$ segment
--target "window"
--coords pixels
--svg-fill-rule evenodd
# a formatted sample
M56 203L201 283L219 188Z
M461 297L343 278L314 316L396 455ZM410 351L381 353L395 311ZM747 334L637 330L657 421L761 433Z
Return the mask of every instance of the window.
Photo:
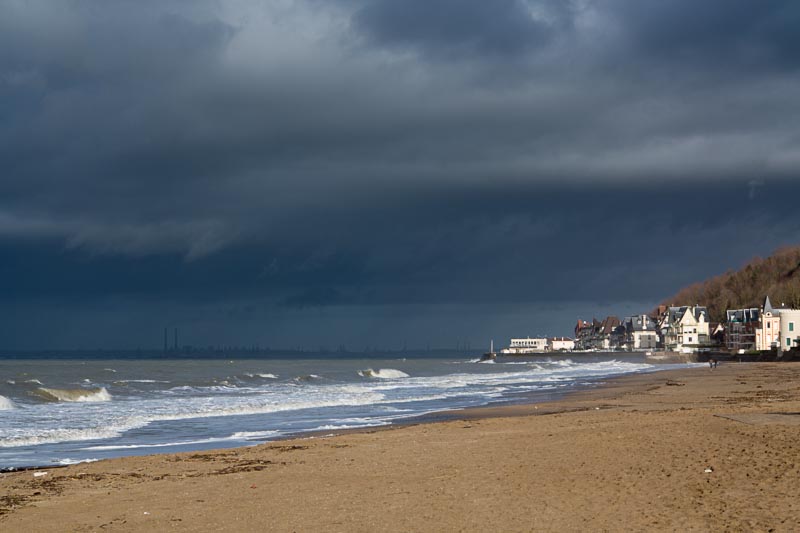
M789 347L791 347L791 339L787 338L786 340L788 348Z
M794 331L794 322L789 322L789 330L790 332Z
M767 329L771 329L771 322L767 322Z

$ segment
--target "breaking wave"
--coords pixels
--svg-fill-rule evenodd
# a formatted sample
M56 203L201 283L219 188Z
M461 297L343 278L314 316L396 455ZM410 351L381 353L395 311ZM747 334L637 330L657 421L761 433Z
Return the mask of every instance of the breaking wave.
M65 466L73 465L83 463L87 463L96 462L100 459L96 458L78 459L64 458L66 459L60 459L55 461L57 464Z
M52 443L101 439L108 439L120 436L123 431L119 428L111 426L102 428L87 428L83 429L75 428L61 428L38 430L30 429L18 435L13 435L6 437L0 438L0 448L4 448L26 446L31 446Z
M410 377L407 373L394 369L382 369L374 370L369 368L356 372L359 376L368 378L391 379L397 379Z
M170 383L170 381L161 380L145 379L128 379L126 380L118 380L113 382L115 384L141 383Z
M309 375L304 375L295 377L293 381L300 382L306 382L323 379L322 378L322 377L318 375L314 374L307 374Z
M112 397L104 387L88 389L58 389L41 387L36 389L34 394L49 401L68 402L96 402L111 401Z
M0 448L28 446L69 441L102 440L115 438L132 429L144 427L155 422L230 416L262 414L331 407L347 407L377 404L385 399L384 394L367 392L356 396L349 395L341 397L313 399L306 401L300 400L278 403L253 403L225 406L200 406L200 409L193 409L191 405L187 411L153 413L120 418L105 423L102 427L86 428L59 428L40 430L33 428L21 428L19 434L0 437ZM244 437L247 441L246 434L240 433L234 436L223 438L214 438L208 442ZM152 447L165 445L149 443L142 445L119 445L125 447ZM94 447L83 449L99 450L103 448ZM187 444L183 442L177 444Z
M0 410L7 410L14 409L15 407L14 403L8 398L4 396L0 395Z

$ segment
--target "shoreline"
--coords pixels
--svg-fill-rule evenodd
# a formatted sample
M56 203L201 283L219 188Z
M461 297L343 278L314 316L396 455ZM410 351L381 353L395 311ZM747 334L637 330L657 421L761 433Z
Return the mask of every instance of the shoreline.
M800 419L800 365L780 363L729 363L711 371L706 367L640 373L605 379L603 385L574 391L553 402L496 406L450 411L448 420L353 429L330 436L304 437L239 448L124 457L61 467L35 478L31 471L0 474L0 528L44 531L85 530L139 531L169 528L179 530L301 530L370 531L378 527L392 531L600 529L615 530L706 530L733 529L789 531L800 527L800 507L793 502L796 484L800 479L800 447L795 441ZM488 505L499 496L502 506Z
M593 377L581 378L581 383L572 383L563 390L555 391L551 390L529 391L513 395L504 400L493 400L485 405L460 408L444 408L438 411L416 414L384 424L348 428L303 430L261 440L253 440L248 444L234 444L227 446L220 440L219 447L187 449L177 444L172 450L167 448L149 453L122 455L69 463L26 464L21 466L0 468L0 474L18 472L61 468L70 466L130 457L182 453L200 453L204 451L245 448L271 442L279 442L310 438L318 438L369 431L394 429L394 428L449 421L465 417L474 417L470 413L474 410L482 413L486 410L520 407L521 406L557 402L583 390L591 390L605 386L613 380L641 374L659 373L671 370L655 369L601 377ZM483 414L482 416L505 416L500 414ZM577 354L580 355L597 355L598 352ZM612 352L602 352L601 355L612 355ZM525 358L525 354L510 358ZM657 367L660 363L649 363ZM565 357L573 354L565 352ZM529 414L537 414L533 410Z

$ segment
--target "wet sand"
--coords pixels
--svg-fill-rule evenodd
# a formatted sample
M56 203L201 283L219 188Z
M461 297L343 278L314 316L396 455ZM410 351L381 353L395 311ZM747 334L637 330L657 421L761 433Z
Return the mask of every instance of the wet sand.
M0 531L658 531L799 531L800 523L800 364L730 363L711 371L707 367L618 378L599 388L581 391L557 402L462 411L457 420L265 444L251 448L116 459L38 472L9 473L0 475Z

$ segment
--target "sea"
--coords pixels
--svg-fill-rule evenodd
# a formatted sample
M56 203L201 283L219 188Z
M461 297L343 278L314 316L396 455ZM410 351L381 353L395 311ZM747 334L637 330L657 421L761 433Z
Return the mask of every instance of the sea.
M612 376L689 366L646 364L643 355L615 353L509 357L483 362L477 356L397 357L299 357L171 359L104 358L66 359L9 358L0 360L0 470L72 464L122 456L248 446L272 440L306 436L312 438L344 430L432 420L445 414L472 407L553 400L575 389L596 386Z

